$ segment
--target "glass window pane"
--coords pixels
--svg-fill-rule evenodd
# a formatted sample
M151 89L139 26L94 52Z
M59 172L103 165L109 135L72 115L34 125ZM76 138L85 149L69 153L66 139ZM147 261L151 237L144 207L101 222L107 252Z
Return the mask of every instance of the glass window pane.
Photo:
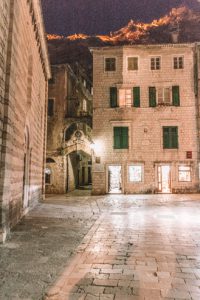
M164 102L169 104L171 99L169 98L171 98L170 95L171 95L170 88L164 88Z
M187 182L191 181L191 167L189 166L179 166L179 181L183 181Z
M128 57L128 70L138 70L138 58L136 57Z
M106 58L105 61L105 70L108 71L115 71L116 69L116 59L114 58Z
M142 180L142 166L136 165L134 166L129 166L129 181L132 182L141 182Z
M119 92L119 106L125 106L126 101L125 100L125 90L124 89L120 89Z
M157 89L158 91L158 103L163 103L163 88L159 88Z

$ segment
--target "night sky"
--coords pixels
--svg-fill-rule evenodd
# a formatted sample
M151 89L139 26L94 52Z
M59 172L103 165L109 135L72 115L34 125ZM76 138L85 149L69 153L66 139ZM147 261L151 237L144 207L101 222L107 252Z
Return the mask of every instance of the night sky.
M75 33L96 34L107 34L112 31L115 31L127 24L130 19L133 19L139 21L148 22L160 17L169 12L172 7L176 7L184 4L196 10L200 8L199 0L41 0L43 8L43 11L46 28L47 33L61 34L67 36Z

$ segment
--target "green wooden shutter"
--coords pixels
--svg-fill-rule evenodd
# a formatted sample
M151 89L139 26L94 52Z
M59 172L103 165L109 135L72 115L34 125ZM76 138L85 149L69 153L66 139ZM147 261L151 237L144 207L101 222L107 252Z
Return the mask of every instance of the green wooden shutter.
M117 107L117 88L115 87L110 87L110 107Z
M178 127L163 127L163 148L166 149L177 149L178 147Z
M134 87L133 90L133 106L136 107L140 107L140 87Z
M170 148L170 136L169 127L163 127L163 148L166 149Z
M124 149L128 149L128 127L121 127L121 148Z
M178 127L171 127L171 131L170 133L171 137L170 135L171 141L171 148L176 149L178 148Z
M172 89L172 102L174 106L180 106L180 95L179 86L173 86Z
M128 147L128 127L114 127L114 149L127 149Z
M152 107L156 107L156 88L154 87L149 87L149 106Z
M114 127L114 149L120 149L121 141L121 128L119 127Z

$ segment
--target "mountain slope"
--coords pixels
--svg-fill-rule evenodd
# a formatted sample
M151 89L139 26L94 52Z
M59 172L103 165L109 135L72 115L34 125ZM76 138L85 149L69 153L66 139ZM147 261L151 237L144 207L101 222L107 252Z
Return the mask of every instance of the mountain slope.
M200 5L197 0L122 0L47 0L42 0L45 23L47 32L56 34L65 35L65 36L81 32L89 35L100 34L107 34L111 31L114 31L124 26L131 18L140 22L150 22L154 19L157 19L166 14L173 8L176 8L180 6L187 6L192 9L197 10L199 9Z
M88 47L94 47L110 45L139 44L170 43L174 42L172 37L172 33L177 34L179 43L192 42L200 41L200 12L195 12L185 7L181 7L176 9L172 9L170 13L159 19L148 23L142 23L131 20L128 24L117 31L112 32L108 35L100 35L92 36L81 34L72 35L67 37L55 35L48 35L48 41L51 63L55 64L60 63L64 63L66 62L72 64L77 61L85 67L91 74L91 56Z

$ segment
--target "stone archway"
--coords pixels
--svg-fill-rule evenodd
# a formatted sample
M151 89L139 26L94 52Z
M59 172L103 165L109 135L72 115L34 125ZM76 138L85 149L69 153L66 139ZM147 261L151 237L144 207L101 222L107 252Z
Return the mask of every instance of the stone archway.
M66 154L66 192L73 191L71 190L78 189L89 189L91 188L92 180L92 159L91 155L90 155L82 150L77 150L79 151L71 151L70 153Z

